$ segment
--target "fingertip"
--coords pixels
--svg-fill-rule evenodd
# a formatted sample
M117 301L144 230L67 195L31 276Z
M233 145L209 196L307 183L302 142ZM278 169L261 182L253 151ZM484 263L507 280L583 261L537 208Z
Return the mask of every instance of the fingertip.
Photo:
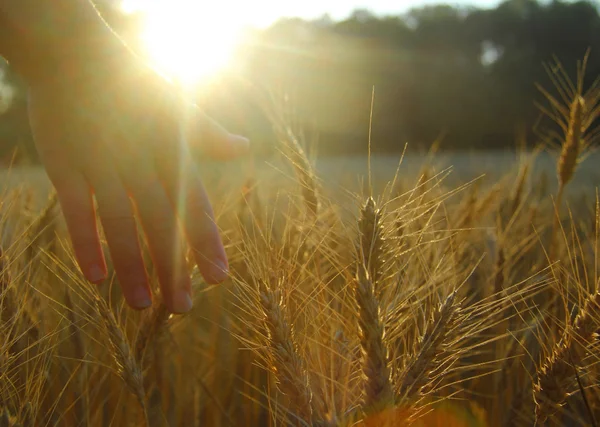
M142 310L152 306L152 294L148 283L148 279L145 271L134 275L132 275L127 282L121 282L121 289L125 300L131 309Z
M171 303L171 311L175 314L183 314L189 312L193 306L193 302L189 292L185 290L180 290L173 295Z
M244 155L248 153L250 149L250 140L244 136L238 135L230 134L228 138L228 142L230 146L231 153L236 156L240 155Z
M226 259L216 259L211 262L206 261L199 263L199 267L205 280L209 284L219 284L223 282L228 278L229 274L228 268L228 264Z
M248 138L238 135L225 133L221 138L205 141L203 147L203 152L212 158L216 160L224 161L233 160L237 158L248 154L250 150L250 142Z
M140 287L134 291L129 304L131 307L137 310L142 310L148 308L152 305L152 299L150 293L146 287Z
M90 266L85 274L87 280L95 284L99 284L103 282L107 278L107 274L106 267L101 266L96 264Z
M248 153L250 149L250 140L243 136L230 133L225 128L208 116L198 110L199 114L196 119L191 122L191 127L188 131L190 146L199 149L205 154L217 160L231 160Z

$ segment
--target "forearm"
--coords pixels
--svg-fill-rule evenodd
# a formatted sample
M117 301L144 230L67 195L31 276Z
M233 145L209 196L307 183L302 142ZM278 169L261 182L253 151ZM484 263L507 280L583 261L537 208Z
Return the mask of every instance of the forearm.
M91 55L99 55L122 48L122 43L104 22L91 2L87 0L0 0L0 55L4 56L26 79L35 79L39 73L51 72L57 63Z

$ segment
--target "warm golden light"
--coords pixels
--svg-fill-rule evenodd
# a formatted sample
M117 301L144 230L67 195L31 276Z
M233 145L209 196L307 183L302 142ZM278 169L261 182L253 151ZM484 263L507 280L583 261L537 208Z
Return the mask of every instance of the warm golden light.
M172 0L147 4L143 9L146 17L143 31L141 35L151 61L158 70L185 85L190 85L213 77L231 65L233 53L238 43L242 27L240 22L236 22L231 11L221 10L212 3L208 4L198 0Z

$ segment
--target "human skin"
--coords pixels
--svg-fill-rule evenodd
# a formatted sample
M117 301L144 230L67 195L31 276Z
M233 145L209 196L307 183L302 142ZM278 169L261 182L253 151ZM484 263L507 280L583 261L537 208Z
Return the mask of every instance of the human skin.
M57 193L79 266L88 281L100 284L107 278L107 267L100 240L96 217L100 219L114 268L125 299L132 308L142 309L151 305L152 295L138 237L137 222L141 226L159 281L161 293L166 306L172 313L183 313L192 309L191 284L185 253L189 247L203 276L208 283L219 283L227 277L227 259L208 197L190 153L191 147L199 148L207 158L225 160L245 154L250 146L247 139L229 133L197 108L181 98L170 83L135 56L107 26L88 0L0 0L0 52L24 78L28 86L29 118L37 150Z

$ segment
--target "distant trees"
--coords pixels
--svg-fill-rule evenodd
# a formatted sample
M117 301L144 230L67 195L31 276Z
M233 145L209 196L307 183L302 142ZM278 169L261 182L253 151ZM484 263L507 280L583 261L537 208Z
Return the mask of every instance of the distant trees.
M374 131L380 149L399 150L405 142L428 144L442 132L446 135L445 147L500 147L513 144L518 129L531 129L539 115L533 101L540 98L534 83L552 87L543 65L557 58L575 78L575 67L589 48L591 53L587 71L588 85L600 75L600 18L597 6L588 1L539 3L534 0L507 0L494 9L457 8L445 5L427 6L412 10L402 16L377 17L365 11L357 11L344 21L314 28L315 39L310 47L302 43L303 58L293 55L295 42L287 35L285 54L275 53L279 69L262 67L262 63L255 64L256 74L268 86L270 80L285 81L290 88L297 86L299 111L308 110L305 123L313 122L322 135L321 153L337 147L327 147L327 139L350 141L356 136L355 149L364 148L371 88L375 85L376 97ZM290 20L277 23L278 34L301 24L310 27L311 23ZM279 39L268 31L264 37L272 43ZM320 62L328 64L314 68ZM349 150L347 142L342 150Z

